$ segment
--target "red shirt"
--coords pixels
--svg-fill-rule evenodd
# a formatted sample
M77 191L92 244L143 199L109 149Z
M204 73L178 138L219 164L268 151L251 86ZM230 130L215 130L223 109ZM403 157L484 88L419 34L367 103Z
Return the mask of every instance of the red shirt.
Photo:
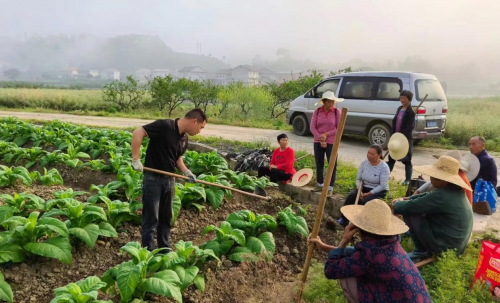
M310 125L310 130L314 137L314 142L319 142L319 138L322 134L327 133L326 143L333 144L336 136L337 128L340 122L341 113L340 109L334 107L328 112L324 110L324 106L316 109L313 114Z
M284 151L280 151L280 148L274 149L272 157L270 163L271 165L275 165L281 170L292 175L293 176L294 175L296 171L294 168L294 163L295 157L293 148L287 147Z

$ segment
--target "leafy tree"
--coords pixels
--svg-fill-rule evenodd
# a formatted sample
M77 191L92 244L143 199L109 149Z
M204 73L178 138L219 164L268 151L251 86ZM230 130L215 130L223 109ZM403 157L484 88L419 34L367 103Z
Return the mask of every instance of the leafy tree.
M15 80L21 73L18 69L12 68L14 69L10 69L4 70L4 75L8 78L12 80Z
M180 80L176 80L170 75L163 77L157 77L150 79L148 84L150 93L152 97L152 104L156 106L162 113L166 108L168 111L168 115L171 116L172 112L176 108L189 98L189 93L190 85L192 85L192 81L184 78L178 79Z
M138 81L130 75L126 77L126 82L114 81L108 84L104 85L103 90L103 100L109 102L116 104L120 110L126 110L133 109L137 108L140 104L146 92L147 91L143 87L139 85Z
M190 99L193 103L195 108L201 108L205 112L206 112L208 104L216 104L217 100L218 93L220 89L219 86L214 84L210 81L201 81L203 82L195 81L191 81L189 88L190 92Z
M352 68L351 67L347 67L343 69L339 69L337 72L331 71L329 74L329 76L334 76L338 74L353 72Z

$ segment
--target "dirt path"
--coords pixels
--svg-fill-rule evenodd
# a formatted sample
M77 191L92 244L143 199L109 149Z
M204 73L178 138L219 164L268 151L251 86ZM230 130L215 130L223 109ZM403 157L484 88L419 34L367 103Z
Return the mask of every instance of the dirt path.
M274 144L278 134L285 132L288 136L292 147L296 150L301 150L313 153L312 137L306 137L298 136L288 131L240 127L214 124L209 123L201 134L205 136L217 136L225 139L249 142L266 140ZM153 121L151 120L111 117L84 116L76 115L52 113L18 112L0 111L0 117L15 116L25 120L32 120L47 121L56 120L92 126L122 128L133 127L138 127ZM366 151L370 143L350 138L343 138L339 152L339 157L344 160L350 161L357 165L366 159ZM432 163L436 160L432 155L444 153L446 150L441 149L417 147L414 150L412 161L414 165L427 165ZM394 179L400 180L404 179L404 165L398 162L395 167L391 175ZM493 216L492 220L485 220L488 226L500 230L500 211ZM494 157L498 167L500 167L500 157Z

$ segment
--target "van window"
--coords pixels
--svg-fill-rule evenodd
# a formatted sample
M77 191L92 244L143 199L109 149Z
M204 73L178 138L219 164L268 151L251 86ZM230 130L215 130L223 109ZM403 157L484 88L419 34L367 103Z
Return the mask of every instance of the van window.
M431 79L426 79L424 80L415 80L416 97L418 101L423 100L424 96L428 94L426 101L446 101L446 96L441 85L439 81Z
M360 81L346 80L340 97L344 98L357 99L370 99L372 95L372 90L375 82L369 81Z
M316 97L317 97L321 98L324 92L328 91L329 90L337 94L337 90L339 83L340 80L338 79L331 79L333 80L328 80L320 84L316 87Z
M392 82L386 81L380 81L379 84L378 90L377 92L376 99L391 100L399 100L401 88L401 84L397 82L391 81Z

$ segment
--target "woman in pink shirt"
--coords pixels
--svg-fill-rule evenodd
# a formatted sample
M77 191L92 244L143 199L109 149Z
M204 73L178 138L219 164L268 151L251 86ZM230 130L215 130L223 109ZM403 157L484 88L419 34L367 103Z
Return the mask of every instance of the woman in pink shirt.
M317 172L317 180L318 188L313 191L321 191L324 184L324 161L325 153L329 163L338 126L340 122L341 112L338 108L335 107L335 103L344 101L345 99L337 98L334 93L330 91L326 91L318 103L323 105L315 110L311 120L310 129L314 137L314 152ZM337 161L335 165L331 180L329 187L329 191L331 192L336 179Z

